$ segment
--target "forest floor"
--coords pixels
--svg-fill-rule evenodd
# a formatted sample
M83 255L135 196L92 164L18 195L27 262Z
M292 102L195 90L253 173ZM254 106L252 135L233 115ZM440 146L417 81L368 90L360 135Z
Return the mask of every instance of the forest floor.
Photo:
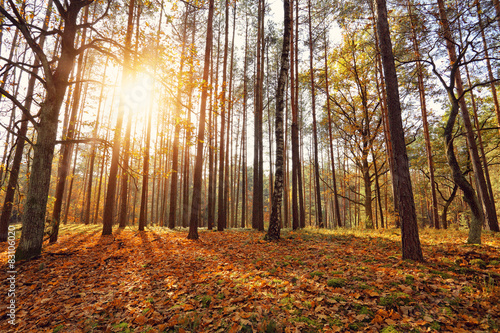
M482 246L466 245L466 231L421 230L421 239L426 263L401 260L399 230L365 231L321 231L308 229L296 232L284 231L280 242L263 241L263 233L247 230L233 230L222 232L200 231L200 241L188 241L186 231L167 231L156 227L141 233L131 229L116 230L113 236L101 237L101 226L68 225L62 228L59 243L44 246L42 256L30 261L17 263L16 289L17 309L15 326L11 326L6 315L6 304L1 304L0 331L39 332L354 332L487 332L500 331L500 235L484 232ZM6 263L6 244L1 244L0 261ZM0 276L5 276L8 267L2 265Z

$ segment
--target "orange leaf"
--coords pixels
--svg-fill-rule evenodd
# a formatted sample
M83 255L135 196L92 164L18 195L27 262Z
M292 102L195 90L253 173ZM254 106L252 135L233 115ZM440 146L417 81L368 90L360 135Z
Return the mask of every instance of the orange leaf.
M141 315L140 315L135 318L134 322L140 325L144 325L146 323L147 319L145 316Z

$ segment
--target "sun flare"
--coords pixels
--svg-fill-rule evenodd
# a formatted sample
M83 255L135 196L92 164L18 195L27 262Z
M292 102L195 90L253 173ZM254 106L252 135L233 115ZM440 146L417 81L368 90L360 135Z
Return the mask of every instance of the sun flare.
M153 80L148 74L144 73L137 73L134 79L130 80L126 85L122 87L122 91L121 92L124 105L134 109L143 108L146 113L146 111L152 100L153 94Z

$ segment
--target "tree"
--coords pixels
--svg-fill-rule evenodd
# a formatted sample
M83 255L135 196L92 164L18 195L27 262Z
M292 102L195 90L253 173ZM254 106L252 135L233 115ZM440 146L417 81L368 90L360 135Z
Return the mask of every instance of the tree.
M411 180L409 169L408 155L406 151L405 138L402 122L398 86L398 80L395 66L387 14L386 0L376 0L377 25L377 29L384 73L385 84L387 95L387 106L391 139L393 150L394 173L393 178L397 192L399 210L401 221L402 249L402 255L403 259L409 259L417 261L424 261L420 243Z
M205 129L206 107L208 92L208 84L210 65L210 59L212 44L212 35L213 33L212 26L214 10L214 0L210 0L207 23L207 28L204 61L204 67L202 83L202 90L200 108L200 114L197 141L197 154L195 162L194 173L193 190L190 221L188 239L195 240L199 238L197 229L199 217L201 200L202 180L203 156L203 145L205 138Z
M118 164L120 155L121 139L121 134L125 104L122 97L120 100L117 115L117 120L114 133L111 162L109 173L109 178L104 206L102 235L111 235L114 216L115 199L118 176ZM133 23L133 16L135 5L135 0L130 0L128 8L128 19L125 40L125 46L123 58L122 87L125 87L131 76L131 72L130 68L131 64L131 60L130 49L134 24Z
M32 27L27 24L23 16L13 1L9 1L11 14L1 5L0 11L16 28L20 30L25 40L40 61L44 74L44 80L46 95L39 112L40 120L36 123L37 139L33 149L33 162L31 168L31 174L22 222L23 230L16 254L18 260L28 259L41 254L47 200L50 186L50 179L52 167L52 161L56 142L59 112L64 99L70 73L73 67L76 56L87 48L85 45L76 50L74 45L77 32L87 26L77 26L77 20L81 9L91 4L92 0L72 0L62 5L59 1L55 2L59 15L64 24L64 29L58 33L61 35L61 50L57 65L52 65L45 53L33 36ZM20 109L29 116L29 111L19 104ZM55 71L51 67L55 66Z
M187 23L189 12L186 4L183 28L182 33L180 67L177 73L177 93L175 101L175 115L174 119L175 123L174 137L172 155L171 179L170 188L170 207L168 227L171 229L175 229L176 219L176 214L177 206L179 167L178 168L179 150L179 140L181 125L181 114L182 104L181 100L182 88L182 78L185 59L186 40L187 30Z
M453 152L449 151L453 148L452 132L454 123L453 112L458 111L454 109L454 104L458 102L459 108L462 118L467 140L467 144L474 174L477 183L479 195L484 207L484 213L491 231L500 231L496 213L487 189L486 181L484 175L472 126L468 109L464 97L464 89L460 71L460 62L465 55L466 47L457 55L455 45L443 0L438 0L439 16L442 29L441 32L444 38L450 61L452 65L451 72L451 78L452 82L448 85L442 80L443 85L447 88L448 97L452 105L451 113L445 131L445 136L447 144L447 155L450 154L449 159L450 168L452 168L455 180L464 193L475 218L475 236L470 235L469 242L480 242L480 230L482 223L482 208L476 207L474 201L475 191L470 189L460 176L452 156ZM455 88L459 97L455 96Z
M311 103L313 122L312 127L313 125L314 155L314 164L315 186L316 210L317 226L323 229L324 225L322 214L321 193L320 180L319 169L318 136L317 132L316 111L316 100L314 68L313 63L314 60L312 26L311 1L309 0L308 3L308 17L309 39L309 68L310 72L311 94Z
M273 202L268 231L266 235L266 239L271 240L277 240L280 238L281 218L281 204L283 192L283 160L284 146L283 127L284 95L289 66L290 35L291 31L290 3L289 0L283 0L284 14L284 24L283 41L281 57L281 65L276 94L276 113L275 117L276 139L276 156L275 183L272 202Z
M56 188L54 207L52 215L52 224L53 226L50 237L50 242L53 243L57 241L61 214L62 204L64 196L64 190L70 167L71 160L73 152L73 143L70 142L62 146L61 159L58 171L58 180ZM77 69L76 80L77 82L73 94L73 102L67 128L65 130L65 139L71 141L75 138L77 121L77 115L79 110L81 97L82 83L84 68L84 55L83 53L79 55L77 63L78 71ZM89 13L89 8L87 5L83 18L83 24L86 24ZM84 45L86 41L86 29L82 32L81 45Z
M407 5L411 28L411 37L413 49L416 57L416 63L418 79L418 83L419 97L421 109L423 129L427 159L431 189L432 207L432 213L433 225L436 229L440 228L438 211L438 207L436 191L436 185L434 173L434 166L431 143L429 132L428 118L427 113L427 106L425 92L423 69L423 65L420 59L420 49L419 42L417 37L415 17L412 10L413 5L410 0L408 0Z
M227 80L227 70L228 48L229 40L228 42L229 32L229 0L226 0L225 5L225 28L224 37L225 35L224 43L223 66L222 75L223 75L221 91L221 123L219 157L219 180L218 209L217 230L222 232L225 228L227 219L226 204L228 193L225 193L225 181L224 175L229 171L225 169L225 142L226 118L226 102ZM228 146L229 148L229 141Z
M264 50L265 46L264 39L264 25L265 5L263 0L258 0L258 15L257 44L256 43L257 52L255 90L254 89L255 98L254 113L255 117L254 126L254 159L253 182L253 194L252 217L252 227L260 231L264 231L263 214L264 207L263 192L263 131L262 127L263 105L263 92Z
M25 139L28 129L28 123L30 119L31 107L33 103L34 88L37 80L40 63L39 58L35 58L31 75L28 82L26 97L24 104L25 111L23 112L21 120L21 126L17 134L17 140L16 147L7 185L0 221L0 242L7 242L8 226L12 211L15 193L15 189L17 185L19 176L21 163L26 140ZM43 30L47 30L50 19L52 15L52 1L50 0L47 6L44 23L42 27ZM45 43L46 37L42 35L39 41L39 45L42 50Z

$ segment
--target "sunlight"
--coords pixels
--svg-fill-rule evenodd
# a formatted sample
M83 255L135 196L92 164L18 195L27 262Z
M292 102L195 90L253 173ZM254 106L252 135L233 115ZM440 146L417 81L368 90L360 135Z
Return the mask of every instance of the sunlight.
M153 79L146 73L139 72L135 74L135 78L123 87L121 92L123 101L125 106L134 109L136 112L138 108L142 109L142 112L146 113L151 102L153 95Z

